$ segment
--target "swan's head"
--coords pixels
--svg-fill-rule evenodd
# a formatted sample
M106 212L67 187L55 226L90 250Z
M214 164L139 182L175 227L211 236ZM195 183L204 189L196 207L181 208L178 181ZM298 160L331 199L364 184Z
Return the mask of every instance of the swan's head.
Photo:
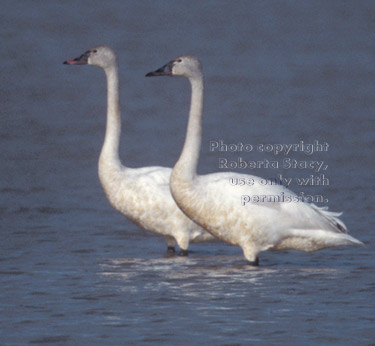
M91 49L87 51L78 57L77 58L65 61L64 64L73 65L82 65L86 64L100 67L104 69L115 64L116 64L116 56L114 52L111 48L104 46L99 46Z
M152 72L147 73L145 77L158 76L182 76L188 78L201 77L202 73L201 65L199 61L195 56L189 55L183 55L171 61L160 68Z

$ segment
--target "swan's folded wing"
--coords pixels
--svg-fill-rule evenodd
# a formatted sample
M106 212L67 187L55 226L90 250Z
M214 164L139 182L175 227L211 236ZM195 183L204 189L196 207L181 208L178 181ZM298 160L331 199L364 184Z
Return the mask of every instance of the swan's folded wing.
M265 216L276 216L275 221L285 225L285 227L304 229L320 229L327 230L338 233L347 233L347 229L344 223L337 217L342 214L329 211L327 207L317 207L316 205L304 202L294 193L282 185L264 185L261 183L262 179L255 176L229 172L220 172L220 173L198 176L197 181L206 201L218 206L221 204L226 205L226 208L236 209L241 208L251 217L256 213L261 213Z
M210 195L213 201L224 202L240 208L246 205L255 205L267 208L278 209L282 208L284 201L297 198L297 196L291 191L281 185L265 185L260 182L261 178L255 176L242 174L231 172L220 172L220 173L198 176L196 181L199 185L202 192L207 199Z

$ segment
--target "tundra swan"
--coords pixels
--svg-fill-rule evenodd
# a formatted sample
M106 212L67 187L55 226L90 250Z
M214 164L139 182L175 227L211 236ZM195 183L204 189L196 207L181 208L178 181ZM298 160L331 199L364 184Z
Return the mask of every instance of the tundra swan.
M101 183L107 197L112 206L118 211L145 230L164 236L169 253L174 253L176 242L179 247L181 255L187 255L190 241L195 242L213 240L214 237L192 221L178 208L171 195L169 187L169 182L172 169L164 167L156 167L130 168L122 165L119 156L119 145L121 129L121 119L119 97L119 82L117 58L113 50L105 46L100 46L91 49L75 59L65 61L64 64L73 65L81 65L85 64L97 66L104 70L107 82L107 122L104 142L99 159L98 170Z
M185 55L171 61L154 72L150 72L145 76L183 76L189 80L191 87L191 103L185 142L180 156L173 169L170 181L171 192L177 204L184 212L188 216L211 233L216 237L230 244L240 246L248 262L253 265L259 265L258 255L261 251L294 249L309 252L336 246L362 243L349 235L343 222L338 219L339 213L335 213L300 200L293 192L280 185L260 185L260 178L254 176L230 172L223 172L204 175L197 175L197 167L201 142L203 98L203 76L200 62L195 56ZM232 186L229 180L234 178L239 179L252 179L255 185Z

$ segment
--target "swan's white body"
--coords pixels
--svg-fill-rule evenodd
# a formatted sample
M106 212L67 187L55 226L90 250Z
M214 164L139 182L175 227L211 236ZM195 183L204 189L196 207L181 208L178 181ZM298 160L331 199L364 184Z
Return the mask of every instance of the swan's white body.
M201 142L203 97L203 77L199 61L194 56L183 56L170 62L154 72L149 73L148 76L169 75L183 76L189 79L192 89L191 104L186 138L181 155L173 169L170 182L171 192L178 206L193 220L218 238L228 243L239 246L243 249L244 255L250 263L258 265L258 252L269 250L277 250L294 249L308 252L341 245L358 244L363 244L348 234L345 225L336 217L340 215L301 201L296 202L297 196L285 187L276 185L259 185L260 178L248 175L229 172L217 173L199 176L196 172ZM255 185L232 186L229 181L233 178L253 179ZM250 196L251 203L241 204L243 196ZM278 201L275 196L285 197ZM294 202L279 202L290 199Z
M169 250L173 250L177 242L183 254L187 254L189 242L195 242L213 240L213 236L206 232L185 215L177 206L170 193L169 182L172 169L164 167L129 168L122 165L119 156L119 145L121 129L121 119L119 99L118 65L115 53L108 47L101 46L92 49L77 58L64 62L71 65L85 64L94 65L102 68L105 72L107 80L107 121L105 138L99 160L98 170L101 183L108 199L113 207L132 221L144 229L159 235L164 236Z

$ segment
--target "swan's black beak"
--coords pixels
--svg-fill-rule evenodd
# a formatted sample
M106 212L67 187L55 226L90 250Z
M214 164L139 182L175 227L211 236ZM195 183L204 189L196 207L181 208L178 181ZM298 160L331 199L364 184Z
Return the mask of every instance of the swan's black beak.
M147 73L146 76L146 77L159 76L172 76L172 70L174 63L174 61L172 61L170 62L158 69L152 72Z
M85 53L78 57L77 58L65 61L64 62L63 64L74 65L79 65L88 64L88 59L90 51L86 51Z

